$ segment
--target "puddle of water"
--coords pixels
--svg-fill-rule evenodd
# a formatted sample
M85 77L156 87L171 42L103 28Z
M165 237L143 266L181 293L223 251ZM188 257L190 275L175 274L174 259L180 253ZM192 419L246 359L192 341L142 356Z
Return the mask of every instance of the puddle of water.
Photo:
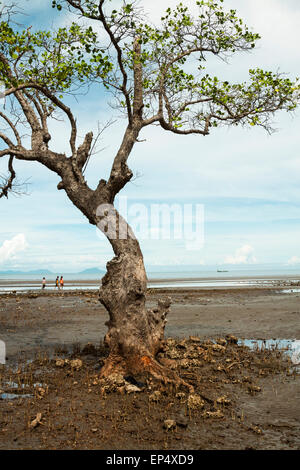
M38 286L10 286L8 287L0 286L0 295L5 294L30 294L42 292L42 289ZM70 291L94 290L98 290L100 286L94 285L67 285L64 290L58 291L53 287L48 287L47 286L46 291L56 292L59 294L63 293L65 289L67 291L72 290Z
M292 288L288 289L284 289L277 291L277 293L282 294L298 293L300 293L300 288Z
M7 393L3 393L1 394L0 395L0 400L11 400L19 398L30 398L34 396L30 394L22 394L24 395L16 394Z
M0 394L0 400L13 400L19 398L31 398L34 396L31 394L26 394L10 393L6 393L6 392ZM4 382L3 386L6 388L18 391L20 391L30 387L28 384L18 384L14 382L10 381L8 382ZM34 388L39 387L44 387L47 385L40 383L34 383L33 386Z
M15 389L22 389L30 387L30 385L26 384L18 384L14 382L8 381L10 382L4 382L4 384L6 388ZM39 387L44 387L46 386L40 383L34 383L33 386L34 388Z
M259 340L249 339L245 339L243 340L239 340L238 344L247 346L253 350L258 349L275 349L283 351L291 358L292 363L299 366L300 364L300 340L282 339Z

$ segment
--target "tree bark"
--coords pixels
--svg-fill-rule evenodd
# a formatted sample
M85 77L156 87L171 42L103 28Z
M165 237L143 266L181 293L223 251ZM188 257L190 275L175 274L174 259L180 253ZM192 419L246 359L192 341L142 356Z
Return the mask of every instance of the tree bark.
M124 376L131 376L141 378L153 377L164 382L180 383L181 381L174 372L170 371L158 362L156 356L164 347L164 331L166 323L166 317L169 311L170 300L159 301L156 309L146 310L146 301L147 279L142 253L139 244L127 222L119 215L115 208L110 211L109 218L117 218L117 235L115 239L107 235L116 255L107 265L107 274L103 277L99 298L109 313L108 330L104 340L109 349L109 355L101 371L101 376L108 378L116 374ZM123 233L124 239L120 239L120 229L121 225Z
M88 219L90 223L96 225L104 234L112 246L115 256L107 265L107 272L102 281L99 298L109 313L108 331L105 337L105 342L109 348L109 355L101 371L101 377L106 378L111 378L117 374L125 377L129 375L140 379L150 377L162 381L190 387L178 377L176 373L168 369L157 360L157 353L164 349L164 331L166 323L166 317L169 311L170 300L159 301L156 309L146 310L146 302L147 280L142 253L138 242L128 224L117 211L113 204L116 195L132 177L132 173L127 164L127 159L138 136L139 128L129 126L125 133L123 141L114 161L108 182L101 179L96 190L92 190L88 187L80 170L85 161L90 147L91 137L87 134L84 145L80 147L79 157L66 159L55 158L56 172L61 175L62 181L58 184L59 189L64 189L72 202ZM49 160L45 164L50 165Z

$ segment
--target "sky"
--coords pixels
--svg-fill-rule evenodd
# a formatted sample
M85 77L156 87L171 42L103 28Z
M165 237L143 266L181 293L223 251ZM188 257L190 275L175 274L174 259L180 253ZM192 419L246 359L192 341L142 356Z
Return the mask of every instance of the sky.
M135 175L134 180L123 189L119 197L122 214L128 217L141 243L146 266L173 265L193 265L200 267L214 265L250 266L269 263L300 267L300 168L299 147L300 109L291 116L284 112L277 114L274 119L275 134L270 135L260 128L221 128L212 131L210 136L177 136L156 127L149 127L144 130L130 157L129 164ZM29 181L27 196L0 199L0 270L13 269L28 270L42 268L67 272L73 272L92 267L104 267L113 254L108 242L71 203L63 191L57 191L58 177L36 163L18 162L16 168L21 179ZM233 55L228 64L215 60L206 64L209 71L223 79L235 81L247 79L248 69L258 67L268 70L285 72L292 79L300 75L300 4L298 0L223 0L224 9L233 8L251 29L263 36L252 53ZM103 124L118 114L107 105L107 95L93 86L90 94L78 97L72 104L81 137L90 130L97 131L98 122ZM93 188L100 179L108 176L113 157L118 148L126 125L125 120L118 120L105 132L99 146L104 150L93 156L87 171L87 180ZM75 17L51 10L51 0L20 0L27 13L26 22L41 28L66 24ZM170 230L154 215L158 205L164 203L169 209L175 204L184 222L184 234L174 234L174 219L170 216ZM158 21L164 9L179 2L172 0L142 0L151 20ZM52 147L60 151L67 148L67 130L62 123L55 122L50 126L53 132ZM0 161L0 174L5 171L4 162ZM193 8L194 1L185 0L185 4Z

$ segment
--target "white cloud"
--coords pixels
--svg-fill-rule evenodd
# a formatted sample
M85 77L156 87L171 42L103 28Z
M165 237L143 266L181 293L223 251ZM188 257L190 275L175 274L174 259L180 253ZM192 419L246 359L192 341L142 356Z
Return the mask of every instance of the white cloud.
M205 251L206 264L215 263L224 259L224 252L234 264L253 262L254 255L243 248L249 243L255 247L255 253L261 262L299 263L297 240L300 193L300 165L298 139L300 111L293 120L284 114L277 115L275 126L281 131L269 137L262 129L216 129L209 138L174 136L156 127L145 128L141 136L147 142L135 145L128 164L134 172L143 175L122 191L135 203L146 198L158 201L171 196L177 203L189 198L200 202L205 198L216 198L213 207L217 215L211 214L212 203L207 202L206 218L207 228ZM99 252L107 262L112 256L108 242L101 238L101 244L92 231L82 237L72 225L85 224L85 218L72 204L64 193L55 190L59 178L38 164L16 161L16 169L22 181L30 178L30 197L1 200L1 215L4 222L0 242L0 264L4 253L1 243L22 229L30 239L32 248L22 255L22 268L33 269L42 263L42 267L77 270L77 256ZM253 31L260 33L262 37L253 53L233 55L228 65L216 60L207 61L208 72L235 82L246 79L250 67L283 71L298 76L300 29L300 0L225 0L224 9L236 8L238 14ZM96 130L98 120L104 123L115 111L106 107L106 95L92 87L91 94L78 96L78 103L68 102L78 120L78 131L81 139L87 131ZM93 156L86 173L86 179L93 188L100 178L108 178L113 158L121 141L126 122L121 120L106 131L99 146L106 148L101 154ZM146 262L161 264L196 264L199 255L172 240L141 240ZM50 0L19 0L27 7L28 19L38 28L63 25L63 21L70 21L74 18L66 12L52 11ZM69 124L55 121L49 125L52 134L51 149L69 154ZM142 0L141 4L149 11L149 21L157 22L166 7L176 5L180 0L171 0L167 2ZM101 262L102 258L81 258L82 268ZM276 230L270 230L263 221L277 220ZM0 159L0 172L7 172L4 159ZM253 205L254 198L268 200L270 204L264 205L259 201ZM224 207L223 200L233 197L230 207ZM113 0L108 8L122 4L121 0ZM195 0L184 0L186 4L194 8ZM287 206L279 205L275 201L286 201ZM253 199L250 204L240 198ZM65 245L60 239L67 240L67 254ZM226 224L209 225L213 221ZM245 225L248 220L252 222L251 226ZM293 225L286 219L294 219Z
M292 256L289 260L287 264L290 265L295 265L300 264L300 257L294 256Z
M224 261L224 264L249 264L256 263L256 259L254 255L254 249L252 246L248 245L243 245L242 247L237 249L234 256L227 256Z
M27 247L28 245L24 234L20 233L14 237L10 240L5 240L1 247L0 248L0 263L2 263L9 260L15 259L17 253L24 251Z

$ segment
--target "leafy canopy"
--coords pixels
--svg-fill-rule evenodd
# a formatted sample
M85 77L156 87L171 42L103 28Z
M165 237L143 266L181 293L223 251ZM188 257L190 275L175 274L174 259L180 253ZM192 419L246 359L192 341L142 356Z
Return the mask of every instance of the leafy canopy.
M280 74L256 69L249 71L249 82L229 83L207 73L205 64L211 55L226 61L234 53L252 50L260 38L259 34L251 32L234 10L224 11L223 0L203 0L194 2L198 14L192 15L188 7L180 2L175 9L167 8L159 27L145 20L145 14L137 2L102 0L52 0L52 7L60 11L67 9L78 14L83 20L53 32L47 31L36 31L15 27L5 18L0 23L0 78L7 88L35 84L62 98L65 92L74 92L80 86L96 82L113 92L119 107L124 110L131 122L137 85L142 89L142 116L146 125L157 121L167 130L177 133L195 133L208 134L211 127L236 124L262 126L269 131L271 127L271 118L274 112L281 109L293 112L299 100L299 84ZM94 31L99 24L106 36ZM138 43L140 47L134 47L134 43ZM114 4L121 4L117 9Z

